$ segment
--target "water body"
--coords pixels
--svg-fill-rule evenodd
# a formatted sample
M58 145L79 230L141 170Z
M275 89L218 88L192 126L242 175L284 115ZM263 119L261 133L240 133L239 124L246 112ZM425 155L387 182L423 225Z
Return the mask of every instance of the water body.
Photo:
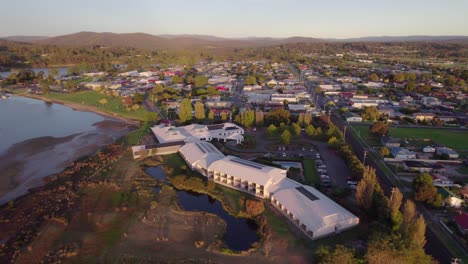
M288 169L292 167L295 168L301 169L302 167L302 163L300 162L281 161L273 161L274 164L282 165L280 166L284 169Z
M55 137L63 137L78 133L87 132L97 129L93 124L105 120L105 118L96 114L89 112L79 112L59 104L51 104L40 100L11 96L7 99L0 99L0 154L16 143L29 139L48 136Z
M63 76L66 75L69 67L58 67L56 68L59 74L59 76ZM36 74L41 71L43 71L46 76L49 74L49 68L32 68L32 69ZM0 77L5 78L7 78L10 74L14 72L18 72L18 70L14 70L12 71L8 71L0 72Z
M227 223L224 239L225 244L230 250L239 251L248 250L253 244L259 240L258 233L257 235L258 225L254 220L242 218L236 218L225 211L221 203L207 195L182 190L176 192L177 194L179 205L186 211L206 212L214 214L223 219ZM146 172L156 178L167 183L167 180L161 166L155 167L147 167Z
M14 96L7 99L0 99L0 205L27 193L30 188L37 187L44 184L43 179L48 176L60 172L78 158L92 154L104 145L110 144L115 140L129 132L130 128L125 123L90 112L80 112L59 104L52 104L39 100Z

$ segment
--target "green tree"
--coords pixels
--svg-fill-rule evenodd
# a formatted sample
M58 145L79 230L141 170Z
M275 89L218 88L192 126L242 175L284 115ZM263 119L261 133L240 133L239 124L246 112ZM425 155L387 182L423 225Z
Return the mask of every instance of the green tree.
M277 133L278 129L277 128L274 124L270 124L267 128L267 130L266 130L268 134L268 135L273 136Z
M291 134L288 129L284 130L280 137L281 142L284 144L289 144L291 139Z
M245 83L247 85L253 85L257 84L257 81L255 76L252 76L250 75L246 78Z
M192 120L192 113L193 109L192 108L192 104L190 99L183 99L180 104L178 116L182 123Z
M48 94L50 91L50 86L48 82L46 81L41 81L40 85L41 89L41 90L44 94Z
M364 107L363 111L362 109L361 117L365 120L375 121L380 117L380 113L376 107L372 106L370 107Z
M354 255L354 251L346 247L341 245L337 245L335 249L331 252L327 249L322 251L320 255L320 259L319 263L326 264L334 264L338 263L343 264L352 264L356 263L356 260Z
M49 70L49 76L50 76L54 77L58 75L59 73L57 69L58 68L52 68L50 69Z
M316 135L316 130L314 126L310 124L305 128L305 130L306 134L310 137L312 137Z
M415 196L414 196L416 201L421 201L432 205L436 199L437 194L437 190L435 186L433 184L433 180L431 176L427 173L423 173L414 178L413 183L413 187L415 191Z
M387 124L381 121L374 123L370 128L371 133L380 137L386 136L388 133L388 129L389 131Z
M148 122L152 122L157 121L159 117L157 113L155 112L147 112L145 115L145 121Z
M133 99L134 103L139 104L143 103L145 99L140 93L135 93L133 97Z
M204 87L208 82L208 78L202 75L197 75L194 80L194 83L195 87Z
M179 75L174 75L173 77L172 75L171 82L175 84L180 83L184 82L183 81L183 78L178 76Z
M214 119L214 113L211 109L208 114L208 119L212 122Z
M204 120L205 118L205 110L204 105L201 101L197 101L195 105L195 118L198 120Z
M291 131L292 135L296 136L300 136L301 132L301 126L299 124L295 123L294 122L291 126Z
M244 127L249 128L253 126L255 122L255 112L252 110L248 109L241 113L241 123Z
M416 86L414 82L408 82L407 84L406 82L405 88L405 92L414 92L416 90Z
M221 115L221 120L224 122L226 122L228 117L226 112L222 112Z
M397 83L400 83L404 81L405 79L405 75L402 73L398 73L393 76L393 81Z

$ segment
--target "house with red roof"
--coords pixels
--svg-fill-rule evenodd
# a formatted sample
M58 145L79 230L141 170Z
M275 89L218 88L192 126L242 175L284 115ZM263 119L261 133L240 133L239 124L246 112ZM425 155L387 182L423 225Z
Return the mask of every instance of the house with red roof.
M460 213L462 214L458 214L454 219L460 231L464 234L468 234L468 214L466 213Z

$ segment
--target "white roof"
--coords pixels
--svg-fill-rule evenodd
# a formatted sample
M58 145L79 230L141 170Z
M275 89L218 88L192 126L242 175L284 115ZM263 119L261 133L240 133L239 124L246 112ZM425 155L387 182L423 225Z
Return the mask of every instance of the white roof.
M205 169L206 169L215 161L221 159L225 157L219 150L210 143L200 141L200 142L191 143L187 143L179 149L180 153L185 157L186 161L193 165L193 166L197 165Z
M151 128L152 131L157 138L159 142L160 143L164 143L180 141L184 141L186 138L186 136L182 134L180 130L177 128L172 126L158 125L160 126L155 126Z
M224 158L216 161L211 164L208 169L211 170L216 171L248 181L254 183L265 186L270 183L275 182L286 177L286 170L279 169L250 161L246 160L233 156L227 156Z
M283 189L272 194L272 197L284 206L290 212L312 231L314 232L323 228L332 226L332 227L336 226L340 229L353 225L359 219L351 213L311 186L301 185L299 187Z

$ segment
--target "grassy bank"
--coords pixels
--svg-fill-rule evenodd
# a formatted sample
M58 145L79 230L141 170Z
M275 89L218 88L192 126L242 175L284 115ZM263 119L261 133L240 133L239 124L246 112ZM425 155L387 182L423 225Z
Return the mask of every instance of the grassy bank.
M42 95L42 97L49 99L65 102L69 102L80 105L93 107L100 111L102 111L111 114L115 114L122 117L127 118L138 120L144 120L147 112L145 108L141 107L136 110L128 110L122 103L122 97L115 97L102 94L92 91L81 91L83 92L71 93L51 93L46 95ZM103 104L104 103L99 102L104 99L108 102Z

